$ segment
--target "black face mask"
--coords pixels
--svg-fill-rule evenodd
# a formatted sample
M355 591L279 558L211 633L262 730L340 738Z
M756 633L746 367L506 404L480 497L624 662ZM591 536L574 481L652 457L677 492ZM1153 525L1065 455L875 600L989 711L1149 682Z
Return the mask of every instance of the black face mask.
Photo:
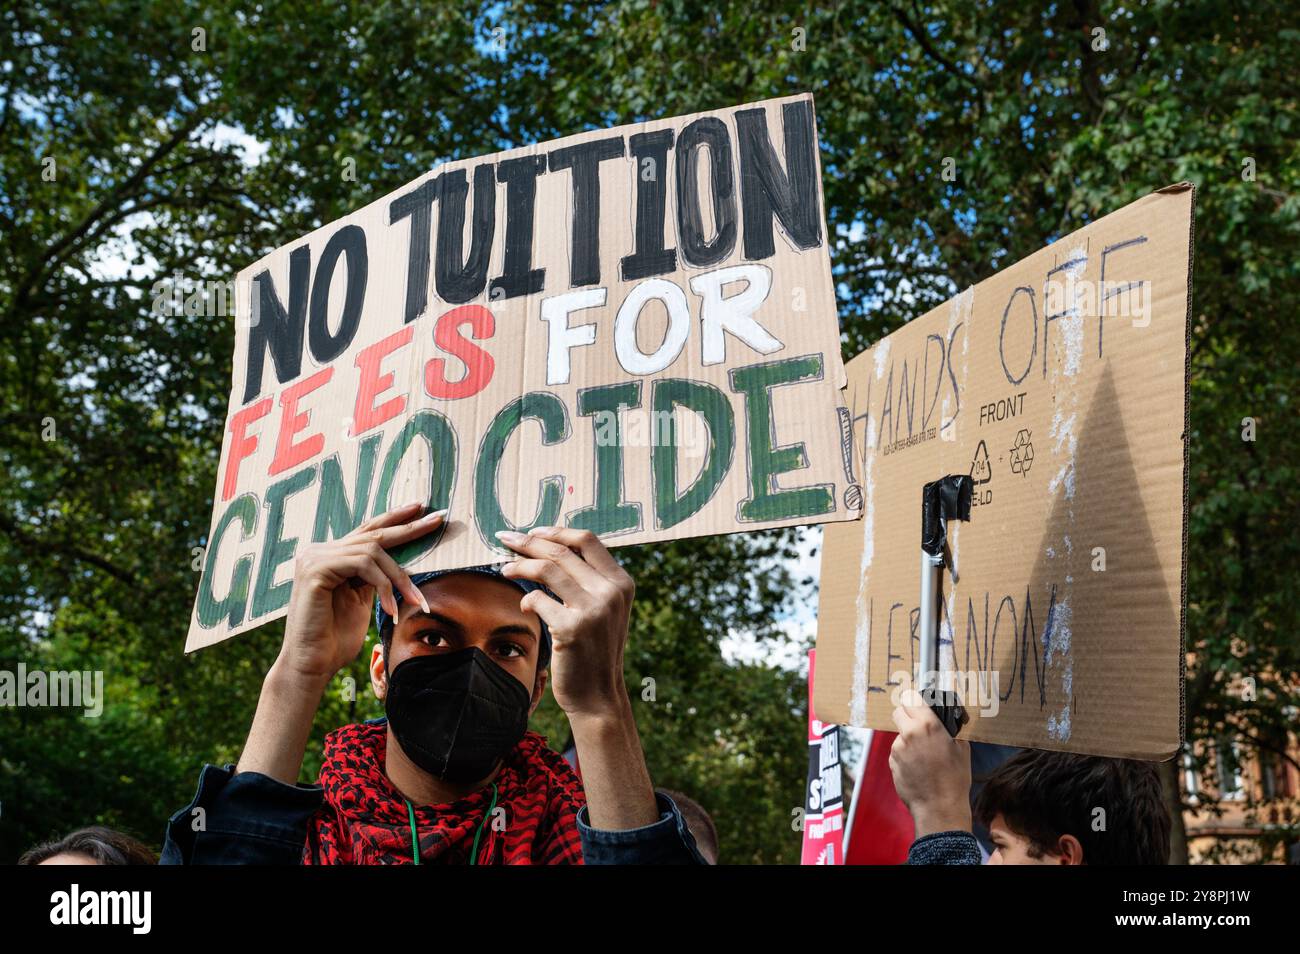
M390 674L384 708L397 741L411 761L435 777L451 782L472 782L486 777L526 732L531 696L523 685L476 647L453 652L415 656L402 662Z

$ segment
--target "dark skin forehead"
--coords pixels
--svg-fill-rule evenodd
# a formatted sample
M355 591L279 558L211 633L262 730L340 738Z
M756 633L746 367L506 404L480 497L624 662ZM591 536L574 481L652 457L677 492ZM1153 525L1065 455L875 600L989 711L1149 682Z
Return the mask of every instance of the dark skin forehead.
M477 646L531 690L535 681L541 636L541 621L537 614L522 610L519 605L523 595L511 582L479 574L463 573L438 577L419 586L430 607L430 614L408 600L401 603L388 654L389 671L411 656ZM435 631L449 646L428 646L429 641L438 641L425 635ZM507 648L511 644L517 645L524 655L510 655Z

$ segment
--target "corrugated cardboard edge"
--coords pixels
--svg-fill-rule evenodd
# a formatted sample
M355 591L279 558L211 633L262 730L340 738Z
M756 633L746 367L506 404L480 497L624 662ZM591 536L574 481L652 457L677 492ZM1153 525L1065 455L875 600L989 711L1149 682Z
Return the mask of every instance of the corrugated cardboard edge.
M1195 253L1195 238L1196 188L1194 183L1185 181L1157 190L1162 194L1177 194L1190 190L1192 194L1189 215L1188 259L1184 355L1184 425L1182 437L1183 449L1183 494L1181 582L1179 645L1179 750L1187 742L1186 715L1187 614L1190 493L1190 418L1191 334L1193 311L1193 277ZM1169 758L1175 758L1180 754L1177 749Z

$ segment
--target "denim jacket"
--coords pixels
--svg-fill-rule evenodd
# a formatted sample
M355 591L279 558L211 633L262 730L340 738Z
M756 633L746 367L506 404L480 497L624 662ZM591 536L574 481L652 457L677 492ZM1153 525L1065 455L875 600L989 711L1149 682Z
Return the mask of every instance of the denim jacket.
M235 773L233 764L222 768L209 764L203 768L194 800L169 818L160 864L243 864L300 865L310 818L323 803L323 789L318 785L289 785L256 772ZM576 816L585 864L705 864L676 804L667 796L656 791L660 821L644 827L623 831L594 829L588 823L588 811L585 805Z

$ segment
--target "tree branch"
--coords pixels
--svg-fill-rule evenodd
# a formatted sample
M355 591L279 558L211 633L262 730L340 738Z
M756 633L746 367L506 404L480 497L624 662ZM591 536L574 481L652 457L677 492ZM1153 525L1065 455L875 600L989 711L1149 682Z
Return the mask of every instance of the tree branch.
M132 174L108 192L78 226L49 247L43 257L37 274L29 273L27 279L19 285L9 310L11 316L17 313L20 305L25 304L32 292L46 281L65 252L99 225L101 219L119 205L137 187L147 178L156 165L188 139L190 135L205 119L202 113L196 112L148 157L140 165Z
M91 565L117 579L133 586L138 583L134 574L117 566L105 558L69 543L55 543L30 534L6 514L0 514L0 529L24 549L31 552L48 553L52 551L63 554L76 560Z
M911 20L901 8L891 5L890 10L906 31L925 53L951 75L967 84L982 98L984 92L982 86L970 76L962 71L951 61L942 55L931 41L929 36L921 26Z

